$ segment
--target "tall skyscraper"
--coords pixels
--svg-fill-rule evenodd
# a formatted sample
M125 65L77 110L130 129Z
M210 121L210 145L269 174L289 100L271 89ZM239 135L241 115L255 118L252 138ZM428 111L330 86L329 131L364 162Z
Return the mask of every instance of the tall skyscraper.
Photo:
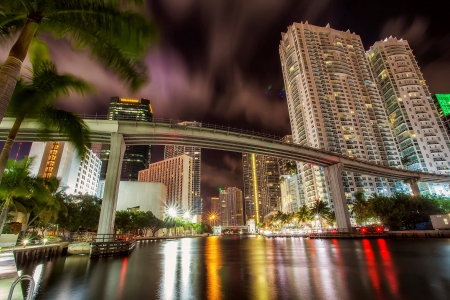
M55 177L61 180L60 187L67 187L66 193L70 194L84 194L95 195L97 190L101 166L101 161L90 149L87 154L82 158L79 157L77 151L70 143L64 142L33 142L31 147L29 156L35 158L30 170L32 174L46 178Z
M192 210L192 185L192 158L186 155L181 155L176 157L150 164L146 170L139 171L139 176L137 180L147 182L160 182L165 184L168 190L167 195L167 205L171 206L175 206L183 211L188 210Z
M376 42L367 53L377 83L380 89L384 106L389 118L389 123L394 133L398 145L404 159L405 166L410 170L416 170L446 174L450 173L450 162L449 139L445 131L437 110L419 67L410 47L406 40L389 37L382 41ZM449 194L448 185L446 190L443 184L419 183L419 190L423 193Z
M280 208L281 193L279 186L279 173L278 160L273 157L248 153L242 153L243 164L245 215L245 220L254 219L257 223L262 222L265 215Z
M219 197L210 197L210 206L211 214L218 214L220 211L220 202Z
M384 108L359 36L354 33L338 31L329 27L320 27L311 25L307 23L294 23L282 36L279 48L293 139L295 143L338 153L351 157L393 167L401 167L400 159ZM297 163L306 205L316 200L328 201L332 209L334 208L331 194L322 168L305 163ZM353 193L360 190L368 194L374 193L385 194L407 188L404 184L365 175L343 172L343 182L347 201L351 203Z
M235 187L227 187L219 192L219 197L221 205L221 216L220 221L222 226L243 226L244 224L243 199L242 194L242 190Z
M195 214L202 214L203 206L203 200L201 196L201 148L193 146L184 146L166 145L164 152L164 159L172 158L183 154L192 157L193 161L192 164L192 202L190 206ZM193 121L185 121L178 124L180 125L200 127L202 123Z
M450 136L450 94L435 94L433 97L435 105L436 105L437 109L445 130L448 136Z
M108 113L108 120L138 121L143 122L151 122L153 118L153 112L151 104L148 99L135 99L115 97L111 97ZM147 168L151 160L151 147L148 145L127 145L124 154L120 181L137 181L139 171ZM109 154L109 145L102 145L100 157L102 161L101 181L105 179L108 164ZM98 145L93 146L98 147Z

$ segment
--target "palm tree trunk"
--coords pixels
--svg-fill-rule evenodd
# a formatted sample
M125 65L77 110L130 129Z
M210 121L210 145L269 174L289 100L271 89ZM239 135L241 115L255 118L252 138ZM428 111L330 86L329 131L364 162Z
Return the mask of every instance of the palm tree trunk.
M21 124L24 119L24 116L20 116L16 118L16 119L13 126L10 131L7 139L0 155L0 182L1 184L3 174L5 170L8 159L10 154L16 137L20 128Z
M25 58L29 47L39 25L38 23L28 20L24 26L16 42L13 46L4 64L0 70L0 124L3 118L17 82L23 61Z
M12 196L10 194L5 201L2 211L0 215L0 237L3 230L4 226L5 225L7 216L9 212L9 208Z

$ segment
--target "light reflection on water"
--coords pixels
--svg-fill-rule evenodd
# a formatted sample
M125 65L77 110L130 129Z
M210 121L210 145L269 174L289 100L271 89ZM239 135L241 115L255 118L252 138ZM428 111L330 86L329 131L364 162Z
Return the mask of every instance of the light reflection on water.
M71 256L25 266L23 273L36 275L38 288L36 299L240 299L430 299L447 299L450 292L450 240L443 239L403 240L313 240L298 238L271 238L230 236L172 240L157 242L141 242L130 256L125 258L107 258L90 260L88 256Z

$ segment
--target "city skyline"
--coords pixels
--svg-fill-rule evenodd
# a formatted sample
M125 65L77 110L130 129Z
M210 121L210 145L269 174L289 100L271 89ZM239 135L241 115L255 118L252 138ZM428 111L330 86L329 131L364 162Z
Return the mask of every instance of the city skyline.
M183 6L170 2L153 1L147 8L161 28L161 43L153 49L147 58L153 80L149 87L134 95L123 89L123 85L112 75L88 60L87 55L71 52L65 43L51 41L59 51L51 52L60 70L74 73L94 83L99 89L98 96L81 99L72 97L60 105L78 112L106 114L108 99L115 94L138 98L149 97L154 105L157 117L170 117L228 125L283 135L289 133L286 98L278 95L283 86L277 46L282 32L294 22L308 21L316 26L324 26L329 22L331 27L344 31L348 29L361 36L365 51L375 42L391 35L402 37L410 42L432 93L447 93L442 82L449 62L442 56L447 47L439 38L446 38L449 26L443 20L443 12L439 12L424 4L399 1L381 14L354 1L344 3L301 1L296 4L259 2L260 10L265 13L254 15L249 8L255 3L231 3L227 10L223 9L225 2L206 4L194 1ZM240 154L207 150L202 155L202 165L204 197L217 195L217 186L237 186L243 189ZM262 21L264 15L264 25L248 39L245 34L237 33L251 31L251 25ZM238 30L226 30L220 37L212 34L235 22ZM65 61L79 59L79 68ZM219 49L218 45L234 41L228 48ZM88 61L92 69L88 73L82 65ZM192 38L194 43L184 43L187 35ZM251 95L256 100L246 101L244 95ZM228 20L225 16L230 12L235 14ZM233 93L226 93L226 88L234 89ZM275 127L273 120L280 120ZM2 48L0 56L6 56ZM186 109L194 105L197 109ZM28 145L22 145L25 152ZM193 16L199 17L193 22Z

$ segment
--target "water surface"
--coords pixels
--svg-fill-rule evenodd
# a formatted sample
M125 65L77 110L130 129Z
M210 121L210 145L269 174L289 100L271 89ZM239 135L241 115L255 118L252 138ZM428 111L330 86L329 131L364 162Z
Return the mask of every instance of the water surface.
M225 237L189 238L156 242L140 242L130 257L90 259L86 256L71 256L58 258L44 263L25 266L22 272L34 275L38 282L36 299L236 299L428 299L450 299L450 239L310 240L306 238L274 238L229 236Z

